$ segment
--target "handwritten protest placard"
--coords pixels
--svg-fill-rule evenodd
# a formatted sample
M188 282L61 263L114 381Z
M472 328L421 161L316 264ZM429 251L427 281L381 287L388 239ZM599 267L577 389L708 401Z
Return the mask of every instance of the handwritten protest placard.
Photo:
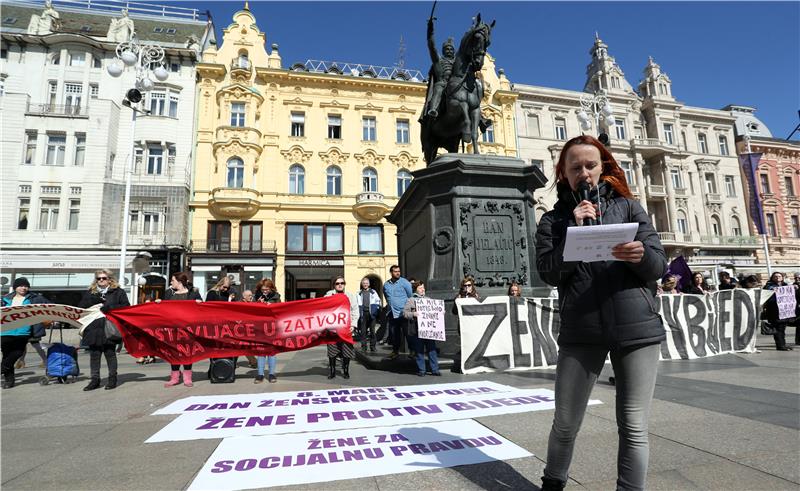
M776 287L772 290L775 292L779 313L779 320L787 319L795 317L796 302L795 287L792 285Z
M418 337L421 339L427 339L439 341L445 341L445 305L443 300L427 298L415 298L418 327Z

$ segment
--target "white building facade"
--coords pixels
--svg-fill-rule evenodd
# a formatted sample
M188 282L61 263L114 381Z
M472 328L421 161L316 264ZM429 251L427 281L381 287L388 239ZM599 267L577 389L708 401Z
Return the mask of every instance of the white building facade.
M155 281L163 286L163 276L181 267L188 239L187 218L195 124L195 65L204 47L214 42L211 21L193 9L166 7L152 10L127 9L125 3L107 2L98 4L71 2L67 6L25 2L4 2L2 20L2 54L0 112L2 131L2 209L0 216L3 288L19 276L27 276L35 289L67 303L91 282L93 270L104 268L119 271L126 173L132 148L135 159L132 177L125 284L133 282L132 261L137 255L151 258L149 268ZM121 104L127 90L135 85L134 69L128 69L117 79L108 74L107 67L116 56L116 43L127 40L134 30L141 43L152 42L164 47L168 79L146 94L141 107L150 112L137 118L135 135L131 135L131 109Z
M513 89L520 94L516 104L516 115L520 157L542 169L550 183L538 195L537 218L552 207L557 198L553 184L556 163L565 142L578 135L606 133L609 137L609 148L625 172L631 191L648 212L670 259L683 255L694 271L706 271L709 279L716 280L715 269L743 272L753 267L760 240L751 234L745 198L735 146L734 117L726 111L686 106L673 97L671 80L651 58L644 69L644 77L635 91L601 39L596 38L590 53L592 58L587 68L587 81L583 92L516 84ZM582 109L581 99L590 95L605 95L613 109L613 115L595 119L590 130L582 131L578 115Z

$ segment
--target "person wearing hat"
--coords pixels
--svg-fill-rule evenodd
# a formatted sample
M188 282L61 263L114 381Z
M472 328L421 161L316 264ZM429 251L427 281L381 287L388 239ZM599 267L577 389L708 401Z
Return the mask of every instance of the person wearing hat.
M2 373L3 377L2 388L5 389L15 387L15 362L23 355L28 341L33 334L34 326L24 326L19 328L1 331L0 338L2 345ZM45 297L30 291L30 283L24 276L14 279L12 292L2 297L2 306L6 307L33 304L50 303Z

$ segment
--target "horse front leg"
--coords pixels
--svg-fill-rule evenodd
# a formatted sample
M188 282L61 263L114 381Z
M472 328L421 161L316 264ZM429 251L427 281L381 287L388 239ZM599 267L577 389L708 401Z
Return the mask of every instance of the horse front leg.
M473 141L472 134L472 124L471 124L469 108L466 102L462 102L459 104L462 117L461 141L465 143Z
M479 107L473 110L470 120L471 126L471 139L473 146L473 154L479 154L478 141L479 125L481 118L481 114Z

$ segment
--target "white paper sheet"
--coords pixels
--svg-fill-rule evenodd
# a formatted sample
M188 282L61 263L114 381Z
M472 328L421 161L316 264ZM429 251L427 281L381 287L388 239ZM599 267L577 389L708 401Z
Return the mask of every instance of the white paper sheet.
M618 244L630 242L634 239L638 228L638 223L618 224L568 227L563 257L564 261L580 261L589 262L617 260L611 253L612 248Z

